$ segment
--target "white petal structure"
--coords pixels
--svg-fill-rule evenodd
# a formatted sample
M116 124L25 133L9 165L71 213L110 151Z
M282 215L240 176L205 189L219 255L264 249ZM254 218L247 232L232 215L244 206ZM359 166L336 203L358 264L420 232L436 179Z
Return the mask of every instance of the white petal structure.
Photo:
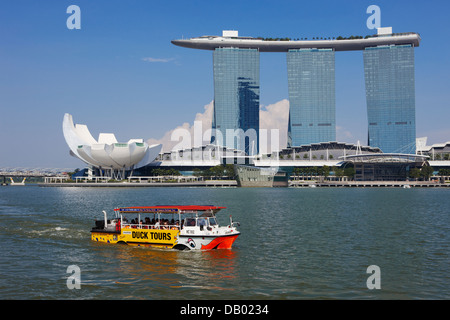
M80 124L74 125L72 115L65 113L63 121L63 133L72 155L80 159L91 166L107 169L118 170L139 168L151 163L158 155L161 151L163 145L159 144L150 146L141 139L131 139L125 143L119 143L113 133L100 133L98 141L93 138L86 125Z

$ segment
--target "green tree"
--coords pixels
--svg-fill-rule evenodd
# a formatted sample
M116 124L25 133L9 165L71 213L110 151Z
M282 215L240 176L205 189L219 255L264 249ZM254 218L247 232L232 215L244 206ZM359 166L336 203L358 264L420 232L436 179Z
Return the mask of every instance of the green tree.
M326 177L328 177L330 174L330 167L325 165L325 166L322 167L322 175Z
M235 176L234 168L233 164L226 164L224 168L224 175L228 178L234 178Z
M416 168L412 168L409 172L409 177L410 177L416 180L421 177L420 169Z
M427 180L433 175L434 169L430 166L427 165L423 166L420 172L420 176Z
M212 167L207 170L206 175L207 176L209 177L222 178L222 176L224 176L225 169L226 168L221 165L217 165L217 166Z
M333 166L333 171L335 176L339 178L339 179L344 176L344 170L342 168L334 167Z
M353 179L355 174L355 170L354 167L348 167L344 169L344 175L352 179Z
M319 168L316 166L312 168L312 174L315 175L319 175Z
M181 175L179 171L180 170L173 169L175 168L170 168L167 173L168 175L177 176Z

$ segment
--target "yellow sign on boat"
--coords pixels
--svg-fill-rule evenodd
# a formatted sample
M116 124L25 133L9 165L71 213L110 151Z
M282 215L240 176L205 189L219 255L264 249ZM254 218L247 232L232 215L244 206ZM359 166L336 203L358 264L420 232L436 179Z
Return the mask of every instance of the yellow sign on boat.
M111 243L118 243L123 242L132 245L143 245L173 247L176 243L177 237L179 233L178 229L174 230L154 229L142 229L130 228L124 227L120 233L92 232L91 238L93 241L97 241Z

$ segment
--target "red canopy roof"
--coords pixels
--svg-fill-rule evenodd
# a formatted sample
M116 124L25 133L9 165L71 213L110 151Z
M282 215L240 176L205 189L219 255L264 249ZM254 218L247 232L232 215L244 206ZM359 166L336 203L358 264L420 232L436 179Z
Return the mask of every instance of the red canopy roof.
M171 212L175 213L179 211L210 211L208 210L218 211L227 207L212 206L208 205L174 205L172 206L143 206L129 207L115 208L114 211L119 211L123 213L127 212L128 213L138 213L142 212L147 213L171 213Z

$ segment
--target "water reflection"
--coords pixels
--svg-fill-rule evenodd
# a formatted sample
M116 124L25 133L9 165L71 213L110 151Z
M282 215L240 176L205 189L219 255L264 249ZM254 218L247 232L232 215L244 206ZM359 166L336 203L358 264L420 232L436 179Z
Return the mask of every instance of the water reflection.
M174 298L186 297L184 289L204 289L234 291L236 287L230 287L228 283L236 278L236 265L239 254L232 249L201 251L180 251L169 249L146 248L134 247L123 245L109 245L92 243L97 255L95 264L103 263L104 268L103 275L97 274L98 283L114 283L120 286L133 286L137 284L139 288L145 287L145 283L152 288L152 294L158 295L170 293ZM129 296L129 298L142 298L142 292L137 296ZM147 297L148 292L143 295Z

